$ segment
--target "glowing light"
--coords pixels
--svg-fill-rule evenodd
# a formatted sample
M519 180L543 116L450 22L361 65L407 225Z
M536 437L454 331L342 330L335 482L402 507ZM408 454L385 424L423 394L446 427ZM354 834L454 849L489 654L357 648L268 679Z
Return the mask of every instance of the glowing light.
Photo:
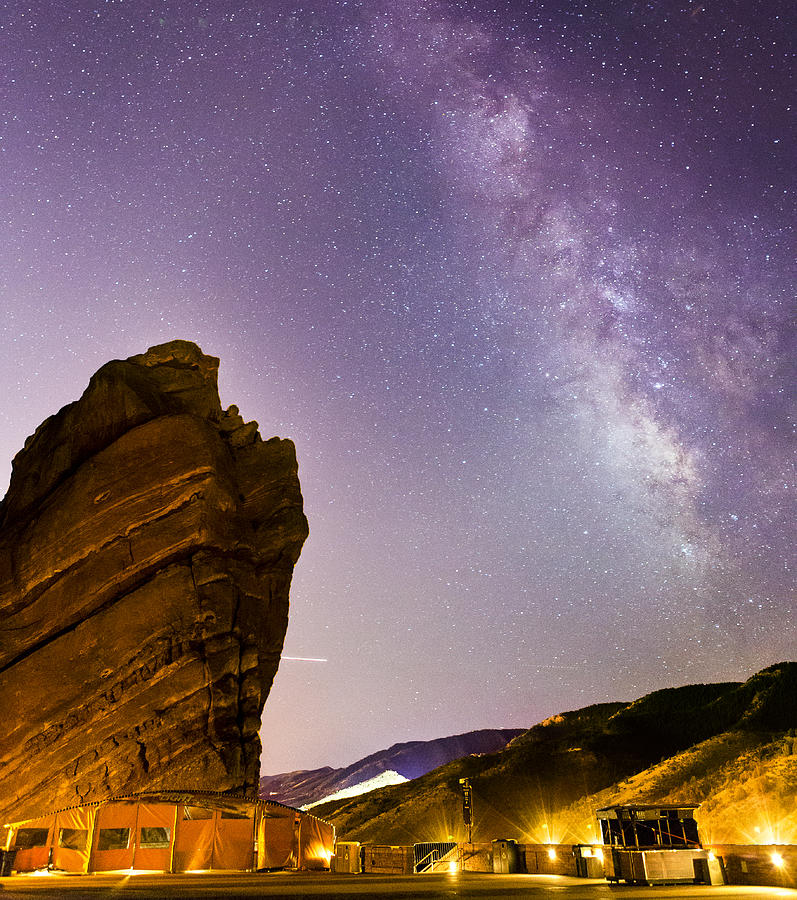
M457 872L458 870L458 866L456 861L451 861L449 864L449 872L453 874Z
M784 863L784 859L780 853L774 852L771 856L772 863L777 867L783 867Z
M709 851L708 856L708 860L711 861L715 861L716 857L713 851Z
M553 848L549 848L547 852L547 854L550 860L554 860L558 857L556 857L556 852Z
M530 831L533 843L539 843L547 845L556 845L561 843L562 833L569 831L566 823L555 818L551 819L539 821ZM589 837L581 843L589 843Z
M601 847L596 847L593 851L594 857L603 862L604 858L604 855Z
M777 845L791 842L795 832L795 822L794 813L784 815L780 818L770 814L770 810L765 810L759 813L761 824L753 826L751 832L744 833L749 843L764 845Z
M774 847L797 843L797 813L791 796L785 793L773 796L772 792L766 790L766 780L762 777L745 782L746 795L741 799L739 811L732 822L722 820L714 813L704 817L707 822L700 821L701 834L709 845L743 843Z

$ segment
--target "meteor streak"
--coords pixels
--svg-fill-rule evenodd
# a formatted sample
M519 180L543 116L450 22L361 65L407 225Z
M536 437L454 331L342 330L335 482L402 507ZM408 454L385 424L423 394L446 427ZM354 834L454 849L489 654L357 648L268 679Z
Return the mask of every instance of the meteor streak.
M298 661L321 662L323 663L328 662L328 659L324 658L295 657L289 656L282 656L281 659L283 660Z

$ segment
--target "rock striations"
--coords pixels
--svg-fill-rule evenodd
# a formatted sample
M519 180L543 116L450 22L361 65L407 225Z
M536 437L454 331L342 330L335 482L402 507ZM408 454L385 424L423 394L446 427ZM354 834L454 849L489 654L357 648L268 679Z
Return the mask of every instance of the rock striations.
M82 397L42 423L14 460L10 489L0 507L0 822L22 818L36 811L143 789L185 787L256 792L259 778L260 715L278 665L287 622L289 584L307 532L293 443L275 438L262 442L255 422L245 424L234 405L223 412L217 390L218 361L187 341L174 341L129 359L107 363L94 375Z

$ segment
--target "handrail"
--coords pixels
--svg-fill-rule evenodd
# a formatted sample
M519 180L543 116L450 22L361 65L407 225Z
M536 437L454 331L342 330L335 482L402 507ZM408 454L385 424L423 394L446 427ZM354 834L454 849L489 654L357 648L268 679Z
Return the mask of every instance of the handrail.
M439 851L434 847L429 853L415 864L415 872L419 873L426 870L424 868L422 871L421 867L429 857L437 857L437 859L433 858L426 868L433 867L435 862L439 860Z
M438 848L434 848L415 865L415 874L421 874L430 871L434 872L437 865L443 863L449 862L456 857L457 864L461 867L463 855L460 847L457 844L440 857ZM433 857L425 868L421 868L430 857Z

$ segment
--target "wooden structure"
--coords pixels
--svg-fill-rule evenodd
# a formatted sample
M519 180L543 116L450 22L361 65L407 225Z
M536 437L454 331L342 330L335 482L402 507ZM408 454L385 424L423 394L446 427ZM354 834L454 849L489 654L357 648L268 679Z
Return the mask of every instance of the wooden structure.
M604 862L606 877L611 881L625 880L630 883L695 883L702 868L702 863L708 856L700 842L694 814L698 804L679 804L675 805L626 805L606 807L598 810L597 815L601 828L604 846Z

